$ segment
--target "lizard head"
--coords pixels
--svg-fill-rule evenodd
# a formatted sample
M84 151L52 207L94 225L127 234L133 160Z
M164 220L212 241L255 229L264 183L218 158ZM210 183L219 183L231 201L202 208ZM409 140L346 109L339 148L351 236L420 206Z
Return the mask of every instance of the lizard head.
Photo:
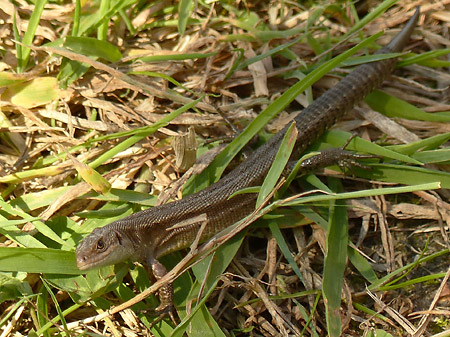
M128 237L119 231L112 228L109 225L102 228L96 228L92 233L82 240L76 249L76 259L77 265L80 270L86 270L116 264L124 261L130 258L134 252L133 244Z

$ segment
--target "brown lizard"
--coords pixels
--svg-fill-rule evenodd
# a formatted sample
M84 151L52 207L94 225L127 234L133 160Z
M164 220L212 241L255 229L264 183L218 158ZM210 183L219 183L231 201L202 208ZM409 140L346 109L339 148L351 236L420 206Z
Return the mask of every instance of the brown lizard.
M118 263L131 259L143 262L153 273L157 280L163 277L167 271L157 258L172 252L190 246L197 236L199 230L203 225L203 231L200 240L204 241L254 211L257 194L239 194L229 197L243 188L261 185L273 162L288 125L269 140L266 144L255 150L251 156L223 178L205 189L180 200L142 211L95 230L80 243L76 250L77 264L80 270L85 270ZM395 57L358 66L334 87L330 89L317 99L294 119L298 133L294 157L300 154L349 110L382 82L394 69L396 62ZM401 32L387 45L378 51L378 54L401 52L415 27L419 14L419 7ZM328 165L332 162L340 159L340 150L319 155L308 163L313 167ZM159 290L161 303L157 310L171 309L173 290L170 284ZM301 169L307 171L308 162Z

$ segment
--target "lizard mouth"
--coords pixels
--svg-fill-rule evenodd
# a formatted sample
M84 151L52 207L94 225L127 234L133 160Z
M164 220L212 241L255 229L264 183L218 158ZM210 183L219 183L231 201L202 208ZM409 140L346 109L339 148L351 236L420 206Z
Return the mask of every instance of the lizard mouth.
M76 262L78 269L82 270L82 271L96 268L100 268L105 266L112 265L122 262L130 257L116 252L101 252L103 253L87 254L82 254L76 253Z
M77 267L81 270L86 270L90 269L96 265L96 261L90 260L89 262L86 256L78 256L76 260Z

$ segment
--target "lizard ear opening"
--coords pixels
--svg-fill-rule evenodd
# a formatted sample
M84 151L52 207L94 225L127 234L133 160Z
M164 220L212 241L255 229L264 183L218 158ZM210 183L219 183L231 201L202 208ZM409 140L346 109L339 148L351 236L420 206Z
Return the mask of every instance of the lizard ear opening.
M115 235L119 244L122 245L122 236L119 232L115 231Z

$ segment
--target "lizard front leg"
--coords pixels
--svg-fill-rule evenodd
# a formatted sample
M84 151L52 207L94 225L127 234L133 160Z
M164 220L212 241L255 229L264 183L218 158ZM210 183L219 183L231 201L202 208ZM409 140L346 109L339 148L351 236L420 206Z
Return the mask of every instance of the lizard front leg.
M158 322L168 314L173 322L177 324L176 320L173 313L174 308L173 299L173 294L174 292L172 283L169 283L159 288L158 293L160 304L155 310L161 314L152 324L153 325ZM160 263L157 259L152 257L147 259L146 265L147 271L152 273L157 281L167 274L167 270L164 265Z

